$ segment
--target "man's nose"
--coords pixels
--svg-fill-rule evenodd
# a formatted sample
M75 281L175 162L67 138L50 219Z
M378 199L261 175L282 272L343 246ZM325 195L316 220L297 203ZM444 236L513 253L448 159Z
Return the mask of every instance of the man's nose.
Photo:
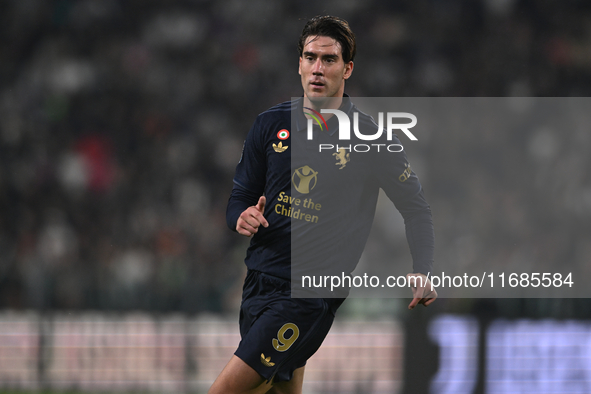
M314 75L323 75L324 69L324 67L321 59L319 57L315 62L312 68L312 71Z

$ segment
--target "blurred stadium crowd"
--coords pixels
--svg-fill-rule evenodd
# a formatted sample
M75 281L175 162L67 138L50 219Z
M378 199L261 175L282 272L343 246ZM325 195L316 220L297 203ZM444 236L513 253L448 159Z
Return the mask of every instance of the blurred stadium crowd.
M244 137L258 113L276 103L300 95L296 43L306 19L318 14L333 13L347 19L358 37L358 58L346 91L353 96L589 96L591 92L591 5L583 1L484 0L420 1L337 0L327 2L321 7L314 1L168 0L3 0L0 7L0 308L72 309L222 312L234 308L244 270L242 262L246 240L230 232L225 225L225 208ZM591 133L583 129L563 137L548 132L499 135L489 132L470 136L475 149L461 149L455 163L440 163L438 151L458 149L453 139L435 135L417 152L417 162L441 235L437 238L438 255L447 259L571 259L589 262L591 254L591 159ZM505 182L520 193L487 193L493 182ZM484 246L502 243L504 236L518 247L492 251ZM492 153L499 144L511 145L510 154L501 158ZM474 231L495 239L499 242L478 243ZM548 222L565 224L559 230Z

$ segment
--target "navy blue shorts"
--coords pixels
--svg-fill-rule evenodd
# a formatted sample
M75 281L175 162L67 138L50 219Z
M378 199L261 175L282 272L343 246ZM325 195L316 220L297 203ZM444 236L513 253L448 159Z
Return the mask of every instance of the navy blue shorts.
M291 298L289 281L249 269L244 285L240 319L241 341L235 355L244 361L268 381L272 379L276 382L291 380L294 370L305 365L307 360L317 351L330 329L337 309L344 299L300 298Z

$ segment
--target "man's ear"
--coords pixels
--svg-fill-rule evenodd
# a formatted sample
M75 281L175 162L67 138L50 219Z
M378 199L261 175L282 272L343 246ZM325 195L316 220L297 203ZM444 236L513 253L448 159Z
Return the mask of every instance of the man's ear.
M302 74L301 69L302 58L300 55L299 59L299 63L298 70L299 75L301 75Z
M353 71L354 65L353 61L350 61L349 63L345 65L345 68L343 77L344 79L348 79L351 75Z

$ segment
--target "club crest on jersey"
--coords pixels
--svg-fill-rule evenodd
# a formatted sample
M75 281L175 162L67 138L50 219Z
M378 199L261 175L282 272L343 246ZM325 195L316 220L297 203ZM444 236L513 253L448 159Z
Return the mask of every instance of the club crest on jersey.
M280 153L286 151L288 147L286 144L284 147L281 141L277 144L273 143L272 145L275 152Z
M334 164L340 166L338 170L343 169L350 160L350 153L346 153L345 149L343 148L339 148L338 152L331 154L336 158L337 162Z
M277 138L281 140L286 140L290 135L289 131L287 129L283 129L277 132Z

